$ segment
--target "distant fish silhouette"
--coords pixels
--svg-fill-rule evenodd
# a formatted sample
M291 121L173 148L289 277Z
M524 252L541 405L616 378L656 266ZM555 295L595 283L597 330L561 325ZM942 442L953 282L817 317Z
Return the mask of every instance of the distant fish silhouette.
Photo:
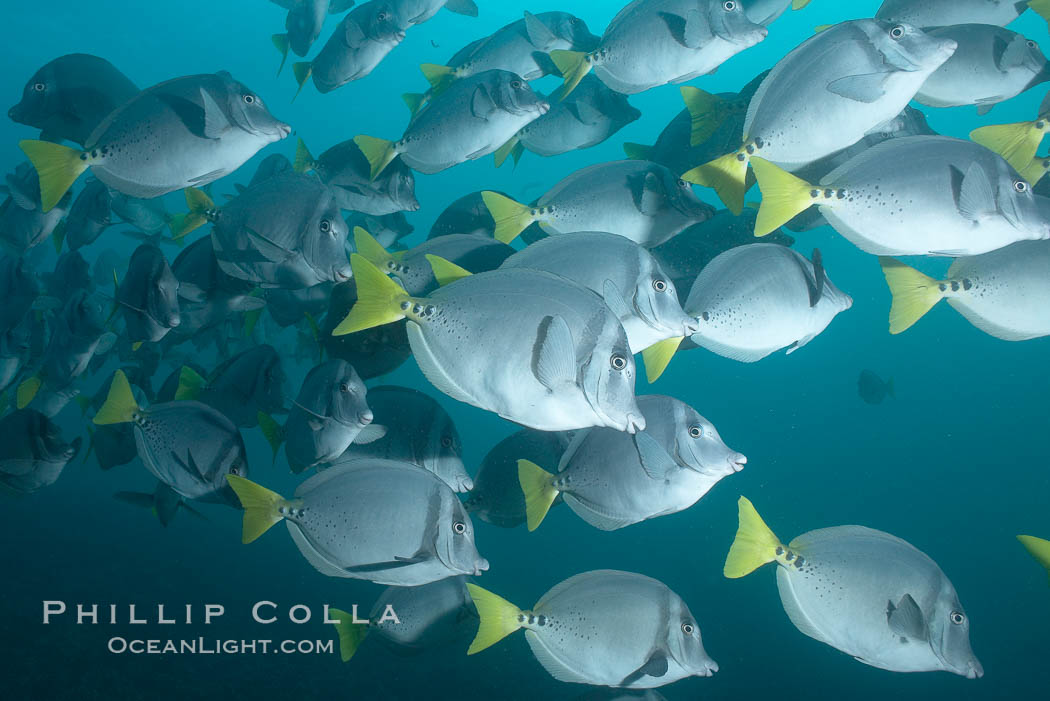
M880 404L888 396L895 399L894 381L891 377L888 381L883 381L880 377L873 372L865 369L861 371L858 380L858 393L865 402L871 404Z

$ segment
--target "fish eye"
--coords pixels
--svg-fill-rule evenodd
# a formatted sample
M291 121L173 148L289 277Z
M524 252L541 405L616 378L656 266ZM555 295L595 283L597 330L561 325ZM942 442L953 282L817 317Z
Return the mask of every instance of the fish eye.
M1027 40L1027 44L1028 48L1033 48L1031 49L1037 48L1037 44L1035 41L1031 40Z
M694 425L689 428L689 434L692 438L697 439L701 438L703 435L703 430L702 426Z
M736 10L737 4L735 0L726 0L722 3L723 9L727 12L732 12Z
M319 228L322 233L328 233L332 230L331 222L326 219L320 221Z
M964 623L965 617L963 613L956 611L951 612L949 617L952 623L956 625L960 625Z
M339 386L339 390L344 393L349 392L349 386L345 383L341 383Z
M580 19L576 17L574 17L569 21L572 25L576 26L580 24Z
M465 523L457 521L453 525L453 529L455 533L459 535L463 535L466 531L466 527Z
M906 31L905 27L902 25L896 25L890 30L889 34L893 39L898 40L902 38L905 35Z
M684 622L681 624L681 628L684 634L688 635L692 635L694 631L694 626L688 622Z
M1027 192L1029 187L1028 183L1022 180L1018 180L1013 183L1014 188L1016 192L1021 193Z
M388 13L384 11L382 11L377 14L377 20L381 22L386 21L389 17Z
M448 436L443 436L441 439L441 443L442 447L447 448L451 448L453 443L452 437Z
M254 103L256 99L252 94L247 94L243 96L244 103L249 104L249 105Z
M611 367L615 370L620 371L624 370L627 366L627 359L623 355L619 354L613 354L610 359L610 363Z
M661 293L667 291L667 284L664 280L660 279L655 279L652 284L655 291Z
M519 90L517 89L522 89L524 83L520 80L515 80L510 83L512 84L511 85L512 89Z
M33 90L37 92L42 92L45 90L46 86L43 82L38 82L33 85Z
M238 477L241 473L241 468L239 463L235 463L229 468L229 473Z

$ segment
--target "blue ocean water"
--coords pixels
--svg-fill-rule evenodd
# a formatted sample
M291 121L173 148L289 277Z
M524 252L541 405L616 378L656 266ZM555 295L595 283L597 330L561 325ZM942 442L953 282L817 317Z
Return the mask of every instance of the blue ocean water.
M651 389L642 378L637 392L676 395L715 423L727 444L749 456L746 470L725 480L692 509L609 533L593 529L566 509L555 509L536 533L475 522L477 547L492 564L479 583L522 606L529 606L558 581L585 570L607 568L644 573L665 583L686 601L702 626L705 647L721 668L712 679L689 678L660 690L667 698L1046 699L1045 659L1050 647L1050 595L1045 574L1013 539L1018 532L1050 536L1047 339L1007 343L979 332L947 305L940 305L902 336L886 332L890 298L877 262L826 227L796 236L798 251L820 248L833 281L853 297L854 305L801 352L744 365L700 350L681 354ZM240 545L240 513L206 506L207 521L181 517L167 530L147 513L112 499L117 490L152 491L154 480L138 462L105 473L77 457L54 486L30 496L0 500L0 656L7 671L0 697L12 699L254 698L447 699L575 699L588 689L555 681L537 664L520 633L469 659L466 642L405 657L368 641L348 665L333 654L152 655L110 654L110 637L332 640L333 630L319 621L322 605L371 607L380 586L324 577L309 566L280 527L249 546ZM284 10L264 0L56 2L8 4L3 13L7 37L0 95L14 105L27 78L43 63L64 53L85 52L105 57L143 87L180 75L227 70L264 97L274 115L293 126L295 136L267 148L238 172L215 184L220 193L248 180L259 160L274 152L293 156L297 135L318 151L359 133L397 139L409 117L399 96L426 88L418 63L443 63L463 45L521 17L523 11L567 10L583 18L597 35L622 5L616 1L570 0L554 3L479 0L478 19L443 11L419 27L368 77L324 96L308 85L295 102L291 71L274 76L279 59L268 38L283 28ZM782 539L832 524L861 524L896 534L931 555L951 578L971 619L971 642L986 675L973 681L945 673L899 674L870 668L797 632L781 608L771 566L739 581L724 579L721 566L736 528L736 500L747 495ZM543 159L527 153L517 168L495 169L487 158L416 180L421 209L408 215L416 244L448 203L471 191L493 188L528 201L582 166L622 158L621 142L651 143L682 106L677 88L664 86L630 98L644 116L596 148ZM693 83L711 92L736 91L811 34L815 26L873 14L879 2L817 0L773 23L768 39ZM923 109L935 131L963 138L977 125L1032 119L1044 93L1035 88L978 118L973 108ZM457 422L470 471L513 425L429 390ZM76 624L69 614L42 625L44 600L137 606L153 619L146 625ZM298 481L271 453L258 430L244 430L255 480L288 494ZM857 396L856 379L864 367L895 380L897 398L872 407ZM32 129L0 120L0 160L7 172L24 159L16 141L36 136ZM159 625L155 620L156 605L195 606L194 624ZM428 387L413 361L373 383ZM1010 27L1048 46L1046 23L1029 11ZM251 606L258 601L276 602L283 620L265 627L251 621ZM57 419L67 436L84 434L86 421L73 403ZM137 243L111 229L88 251L111 247L129 254ZM313 607L313 621L295 626L282 616L295 603ZM208 602L225 605L226 615L207 627L199 621ZM288 363L289 392L294 394L306 369ZM110 376L101 372L87 384L91 393ZM166 198L172 212L184 208L178 193ZM944 271L945 261L924 261L925 271ZM315 52L338 21L329 18ZM550 77L537 86L545 92L558 84ZM713 193L696 188L704 199L716 205Z

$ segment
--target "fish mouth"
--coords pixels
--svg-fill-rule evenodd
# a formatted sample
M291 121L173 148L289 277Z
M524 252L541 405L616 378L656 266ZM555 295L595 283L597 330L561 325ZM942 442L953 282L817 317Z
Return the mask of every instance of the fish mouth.
M279 135L278 140L283 139L290 135L292 130L291 126L285 123L281 122L276 122L276 130Z
M713 676L713 674L719 671L719 665L712 659L705 660L704 667L695 676L709 677Z
M1045 82L1050 81L1050 62L1046 62L1038 73L1036 73L1026 86L1025 91Z
M689 337L700 330L700 324L697 318L686 315L685 319L683 322L683 336Z
M9 118L14 121L19 122L21 115L20 105L15 105L9 109L8 114Z
M958 47L958 43L955 40L942 38L937 53L939 57L943 56L945 61L953 56Z
M975 658L968 663L964 676L968 679L975 679L983 677L984 673L983 667L979 661Z
M747 462L747 457L738 453L734 453L728 460L730 466L734 472L739 472L743 470Z
M628 413L626 419L626 426L624 430L628 433L633 435L645 429L646 423L644 416L638 414Z
M542 115L547 114L551 108L550 102L545 101L541 101L536 104L541 114Z
M489 562L484 558L480 558L476 561L473 574L476 576L482 575L481 574L489 569Z
M374 418L374 415L372 411L365 411L358 414L358 420L362 426L367 426L371 424Z
M352 270L348 268L343 268L334 270L334 277L336 282L344 282L350 280L352 277Z

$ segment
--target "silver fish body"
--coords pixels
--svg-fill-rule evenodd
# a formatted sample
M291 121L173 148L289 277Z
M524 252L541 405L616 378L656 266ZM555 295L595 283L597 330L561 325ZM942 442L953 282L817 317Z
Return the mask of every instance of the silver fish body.
M187 187L201 187L235 170L265 146L288 135L290 127L272 116L259 96L225 72L185 76L156 85L143 91L114 111L99 125L86 142L84 158L95 177L111 187L133 197L152 198Z
M408 321L408 334L413 353L430 382L451 397L493 412L523 425L542 430L571 430L599 424L633 432L645 426L633 397L635 365L623 327L598 294L556 275L525 269L508 269L469 276L437 290L419 306L425 314Z
M976 255L1019 241L1050 238L1050 201L1033 194L1031 186L1000 156L972 142L943 136L917 136L892 139L865 151L821 179L822 193L832 192L832 198L817 197L818 209L836 230L866 252L882 255Z
M682 180L665 167L648 161L623 160L589 166L567 176L541 197L533 209L540 210L535 219L543 230L550 235L567 234L584 231L602 231L623 236L645 247L662 244L688 226L708 219L714 210L697 198L690 184Z
M842 526L811 531L793 539L787 548L802 561L798 566L778 565L777 582L782 602L793 623L805 634L838 649L871 666L898 672L947 671L974 679L984 673L969 645L969 623L954 587L934 561L912 545L890 534L859 526Z
M852 307L852 299L833 285L824 270L791 249L774 244L758 243L733 248L717 256L699 275L684 306L686 312L698 318L700 330L691 337L694 343L720 355L744 362L755 362L786 346L789 354L808 343L825 329L836 315Z
M592 147L602 143L621 129L641 117L641 112L632 106L625 96L610 89L594 76L585 77L569 96L553 105L550 111L522 129L518 135L521 145L530 152L546 157Z
M228 275L266 287L293 289L309 287L323 282L347 279L351 275L344 251L347 226L330 189L314 177L295 173L286 173L265 180L245 190L219 212L211 237L219 267Z
M180 323L178 295L179 284L160 249L151 244L143 244L134 251L130 260L127 273L117 290L117 301L122 307L128 338L133 341L157 342Z
M385 428L386 434L369 443L348 445L344 453L345 459L373 458L391 460L418 466L436 475L455 492L467 492L473 487L473 481L467 472L462 459L462 442L456 426L447 412L433 399L424 393L410 388L393 386L378 386L369 391L368 400L376 425Z
M308 468L336 460L372 420L374 415L367 403L367 389L351 365L345 361L334 359L315 367L307 374L284 427L286 456L293 471L300 472Z
M734 55L762 41L768 35L765 28L750 21L739 3L728 3L721 0L635 0L621 10L610 23L602 37L599 47L591 56L595 74L611 89L629 95L670 83L682 83L712 72Z
M659 687L689 676L711 676L719 667L704 650L696 620L680 597L661 582L639 574L609 570L595 570L570 577L548 591L532 609L532 622L525 624L527 641L537 659L551 675L560 681L639 689Z
M226 417L208 405L193 400L183 400L153 405L138 412L134 425L135 442L140 459L152 474L183 498L237 506L238 500L225 479L228 474L245 476L248 471L244 442L235 425Z
M959 45L954 54L925 80L915 97L917 102L932 107L947 107L976 104L981 115L994 106L1050 79L1050 70L1046 59L1036 42L1008 29L996 26L980 24L966 24L929 29L929 35L953 40Z
M900 114L921 87L926 78L952 56L957 46L953 40L931 36L909 25L872 20L856 20L838 24L810 38L779 61L762 82L749 105L743 128L746 155L756 155L789 169L797 168L856 143L870 130Z
M415 466L388 460L367 459L354 461L322 472L303 482L294 494L301 507L286 518L288 529L303 555L318 571L329 576L364 579L380 584L399 586L416 586L462 574L479 574L489 567L474 545L472 523L455 494L433 474Z
M21 101L9 110L8 115L13 121L41 129L43 138L50 140L66 139L83 145L97 126L114 110L138 94L139 90L130 80L107 60L88 54L69 54L52 60L39 69L25 85Z
M393 145L394 150L411 169L431 175L468 160L474 160L494 152L525 126L548 111L550 105L533 91L523 79L508 71L488 70L452 83L447 90L430 102L411 122L400 141Z
M602 428L586 429L578 433L561 458L556 479L565 486L560 488L562 496L575 513L593 526L602 530L614 530L649 519L682 511L694 505L720 480L743 469L747 457L726 446L714 425L689 406L674 398L660 395L639 396L638 403L646 419L646 429L634 437Z
M502 265L503 269L520 267L547 271L572 280L596 292L617 315L627 335L632 352L637 353L660 341L674 337L691 336L697 329L697 321L683 311L674 284L649 252L634 242L615 234L581 232L568 236L554 236L534 243L507 259Z

